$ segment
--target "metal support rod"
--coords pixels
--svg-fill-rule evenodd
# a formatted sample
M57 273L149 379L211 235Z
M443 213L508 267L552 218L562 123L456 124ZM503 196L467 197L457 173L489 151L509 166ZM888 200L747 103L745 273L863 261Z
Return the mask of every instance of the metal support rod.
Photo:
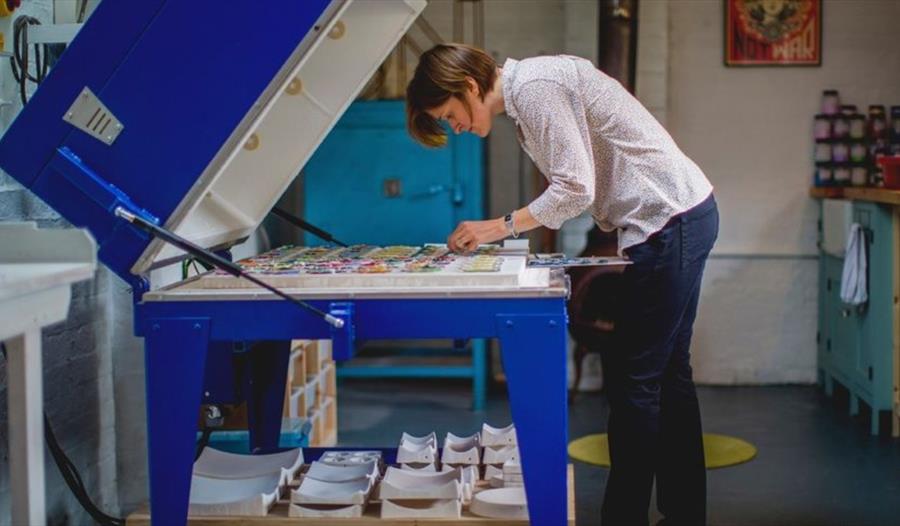
M208 264L212 265L236 277L241 277L318 316L334 327L339 329L343 327L344 321L305 302L292 297L278 289L258 279L246 272L238 265L202 248L183 238L128 211L118 206L115 210L115 215L159 238L183 250Z
M323 240L327 242L332 242L343 247L347 247L348 245L336 239L329 233L276 206L272 211L273 214L300 229L311 233Z
M417 58L423 54L423 50L412 38L408 37L405 40L405 46L406 44L413 53L414 53Z
M444 40L440 34L424 17L420 16L414 22L431 42L431 46L444 43Z

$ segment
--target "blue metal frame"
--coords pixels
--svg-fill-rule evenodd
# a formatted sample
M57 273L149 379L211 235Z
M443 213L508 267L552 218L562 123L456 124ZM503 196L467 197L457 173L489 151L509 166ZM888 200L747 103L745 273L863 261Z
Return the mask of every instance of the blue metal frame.
M276 351L295 338L330 338L332 329L320 319L288 302L259 300L231 301L143 301L136 306L136 333L145 338L147 379L148 437L150 468L151 516L156 524L183 524L187 513L192 458L205 371L217 370L213 362L228 358L208 351L218 343L238 341L270 341L276 352L265 353L264 367L275 372L253 379L258 402L250 405L250 411L271 412L258 420L250 442L253 449L276 448L280 421L280 398L273 393L283 393L287 355ZM474 299L373 299L346 301L313 300L315 306L328 312L336 303L352 305L353 315L350 319L357 337L362 340L478 337L499 339L507 381L513 421L516 425L532 525L566 525L567 503L566 456L567 430L565 328L567 323L564 297L540 297L536 298Z
M563 297L504 299L419 299L314 301L318 307L348 320L346 330L335 333L319 318L285 301L141 301L149 283L129 271L150 242L146 235L114 216L112 209L120 205L151 221L165 224L291 55L314 31L315 24L333 3L328 0L253 3L251 8L225 8L213 0L142 0L138 2L102 2L0 141L0 166L76 226L88 228L98 241L100 260L134 287L136 334L145 338L146 381L151 513L154 524L185 524L200 401L244 400L248 402L251 448L265 449L277 446L290 339L299 338L334 338L339 357L351 355L355 339L500 338L517 429L533 524L561 525L566 523L566 441L565 308ZM61 118L86 86L125 126L111 146L73 128Z
M98 242L100 260L126 281L135 281L129 270L151 242L145 234L118 220L106 206L113 200L139 203L132 211L166 222L283 65L326 10L331 0L305 0L301 2L257 2L250 8L224 8L216 1L142 0L138 2L102 2L0 141L0 166L76 226L88 228ZM126 127L110 146L68 125L62 118L84 87L90 88ZM204 28L215 28L215 32L204 32Z

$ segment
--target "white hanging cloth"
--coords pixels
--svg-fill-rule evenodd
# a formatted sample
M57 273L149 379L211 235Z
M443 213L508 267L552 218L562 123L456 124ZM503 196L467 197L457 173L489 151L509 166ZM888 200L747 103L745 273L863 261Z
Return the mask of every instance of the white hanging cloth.
M860 305L866 303L868 299L867 288L867 262L865 236L865 230L857 223L853 223L850 227L842 274L840 295L843 302L850 305Z

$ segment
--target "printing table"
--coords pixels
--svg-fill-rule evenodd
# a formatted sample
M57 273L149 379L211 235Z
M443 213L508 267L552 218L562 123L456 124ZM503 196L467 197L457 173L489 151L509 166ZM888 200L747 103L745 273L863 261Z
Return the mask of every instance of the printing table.
M9 419L9 456L12 524L45 524L45 490L44 481L41 328L65 320L68 313L72 283L91 278L96 267L96 247L88 232L73 230L38 230L33 223L0 223L0 342L5 342L8 348L7 371Z
M516 426L532 525L561 525L566 523L566 464L567 422L565 349L566 339L565 285L555 283L545 287L443 288L397 291L356 289L342 291L308 290L291 292L327 312L341 312L358 340L480 337L499 339L507 381L513 420ZM136 332L145 338L151 505L151 516L157 524L175 524L186 516L196 433L196 420L202 396L204 369L218 343L236 341L270 341L265 352L255 354L252 369L269 371L253 378L256 384L248 404L261 408L263 421L251 422L251 447L277 447L284 382L291 338L333 338L330 327L315 317L258 289L192 289L177 285L163 291L146 293L136 312Z
M257 2L243 9L211 9L206 1L146 0L139 2L101 2L0 141L0 167L76 226L88 228L97 241L99 260L132 287L135 304L135 333L145 338L151 512L154 523L168 526L185 523L198 410L201 403L247 402L252 447L276 446L290 338L332 338L337 359L349 357L356 339L407 338L499 338L502 347L533 524L555 526L566 522L566 477L565 287L545 281L540 285L467 286L297 289L287 291L346 321L338 330L293 304L254 289L216 290L189 287L189 282L155 291L147 278L152 270L185 260L187 254L123 220L118 211L166 229L202 248L223 253L255 232L335 124L425 7L425 0L309 0L289 2ZM379 161L389 163L394 152L385 149ZM341 217L343 203L333 203L334 214Z

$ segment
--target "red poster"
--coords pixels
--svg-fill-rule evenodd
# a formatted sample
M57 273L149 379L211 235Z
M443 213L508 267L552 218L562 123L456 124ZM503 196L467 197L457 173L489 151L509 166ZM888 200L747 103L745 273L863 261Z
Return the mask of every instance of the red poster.
M821 27L822 9L821 0L725 0L725 65L730 66L755 65L821 65Z

